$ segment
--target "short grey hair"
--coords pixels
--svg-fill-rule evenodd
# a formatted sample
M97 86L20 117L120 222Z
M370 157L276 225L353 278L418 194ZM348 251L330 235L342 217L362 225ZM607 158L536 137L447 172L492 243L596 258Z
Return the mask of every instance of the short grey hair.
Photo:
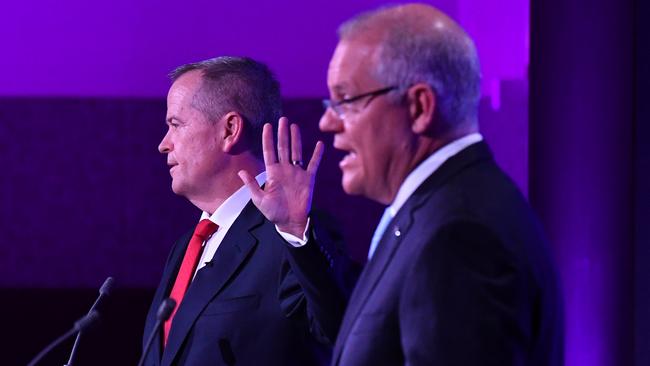
M261 140L262 128L265 123L275 123L280 117L282 113L282 104L279 84L272 72L266 65L247 57L239 57L223 56L198 62L186 64L177 68L170 73L170 77L174 82L185 73L195 70L201 71L202 82L198 91L193 97L192 105L213 122L232 111L239 113L244 120L244 135L249 141L249 148L257 157L261 157Z
M444 31L437 22L405 16L395 7L386 7L361 14L345 22L339 27L338 34L341 41L359 36L367 36L369 32L374 32L381 37L378 64L373 72L376 79L388 86L397 86L402 93L415 83L427 83L436 95L437 118L445 125L451 128L463 125L476 125L480 95L480 67L476 49L471 39L462 32Z

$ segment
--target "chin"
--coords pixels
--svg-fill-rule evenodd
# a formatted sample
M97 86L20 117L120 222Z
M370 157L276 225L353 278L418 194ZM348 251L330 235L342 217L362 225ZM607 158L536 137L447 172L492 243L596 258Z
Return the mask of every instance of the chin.
M383 205L387 205L391 202L383 199L384 198L381 194L386 192L377 191L377 186L366 185L362 179L358 177L349 177L346 179L345 173L342 178L342 187L345 193L349 195L362 196L370 200L374 201Z
M350 177L346 178L346 177L345 173L342 178L342 187L345 193L349 195L363 195L364 191L362 188L362 186L358 180Z
M183 196L184 190L182 185L178 182L174 180L172 180L171 188L172 190L175 194Z

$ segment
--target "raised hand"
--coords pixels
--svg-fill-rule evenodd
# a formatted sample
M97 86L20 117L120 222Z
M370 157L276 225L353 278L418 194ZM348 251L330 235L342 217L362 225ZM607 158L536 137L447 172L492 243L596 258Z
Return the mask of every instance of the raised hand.
M259 187L255 179L247 172L243 170L238 172L239 176L251 191L253 202L267 219L277 225L280 230L301 238L307 225L307 220L311 205L316 173L323 154L324 145L321 141L317 142L310 160L306 168L303 168L302 157L302 143L299 127L293 123L289 129L287 117L282 117L279 121L278 132L277 155L275 151L272 126L268 123L264 125L262 140L263 154L267 175L267 179L263 190Z

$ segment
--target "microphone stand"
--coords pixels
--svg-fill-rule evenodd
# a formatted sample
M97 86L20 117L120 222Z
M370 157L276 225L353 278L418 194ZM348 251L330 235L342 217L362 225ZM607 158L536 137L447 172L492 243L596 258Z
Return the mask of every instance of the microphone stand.
M141 357L138 363L138 366L142 366L154 340L162 325L166 320L168 320L176 306L176 301L170 298L167 298L162 301L157 311L156 322L148 338Z
M49 344L31 360L28 366L34 366L46 355L53 349L72 336L78 332L88 328L98 320L99 316L97 312L93 310L91 312L75 322L73 328L69 330Z

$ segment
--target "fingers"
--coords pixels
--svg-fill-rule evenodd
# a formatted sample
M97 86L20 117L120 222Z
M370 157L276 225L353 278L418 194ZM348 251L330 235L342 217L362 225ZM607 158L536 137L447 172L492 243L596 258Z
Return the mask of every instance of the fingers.
M291 136L291 162L297 161L298 162L302 162L302 147L301 136L299 127L295 124L291 124L290 128Z
M278 151L278 162L290 162L289 149L289 141L288 120L286 117L282 117L279 119L278 130L278 143L277 147Z
M322 141L318 141L314 149L313 153L306 170L312 175L315 175L321 161L323 155L324 149L324 145Z
M243 182L249 189L254 203L257 204L261 199L264 193L260 187L257 182L248 172L244 170L239 170L238 175Z
M262 139L264 162L267 168L272 165L278 163L290 164L294 162L302 162L302 139L300 129L296 124L289 125L287 117L281 117L278 122L277 151L277 155L274 147L273 128L269 123L265 124L263 130L263 139ZM314 175L321 161L324 148L324 144L319 141L316 145L308 168Z
M277 160L274 146L273 131L272 124L267 123L263 126L262 139L262 146L264 162L267 168L277 162Z

